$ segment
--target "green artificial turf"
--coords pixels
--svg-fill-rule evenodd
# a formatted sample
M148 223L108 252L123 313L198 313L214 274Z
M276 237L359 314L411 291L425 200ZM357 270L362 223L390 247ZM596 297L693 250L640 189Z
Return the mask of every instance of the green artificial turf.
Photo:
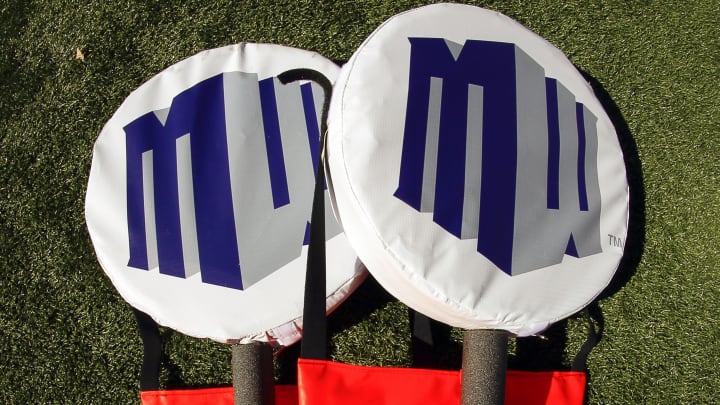
M0 403L138 403L138 379L142 351L133 316L97 263L85 226L83 206L93 144L101 128L131 91L166 67L200 51L239 42L271 42L317 51L333 60L344 61L377 26L392 15L424 3L417 1L276 1L272 2L5 0L0 4L0 313ZM633 235L622 270L625 277L601 303L605 323L602 341L589 358L589 404L720 404L720 282L718 276L720 256L720 4L717 0L651 1L472 1L510 16L556 45L588 76L611 114L626 148L633 187ZM407 309L370 283L331 319L334 359L360 364L409 365ZM170 360L162 375L164 386L202 386L231 382L230 347L162 330ZM537 344L526 339L511 342L510 365L533 368L521 356L528 344L552 366L566 366L585 338L582 318L572 318L554 329L549 342ZM448 368L459 367L461 331L453 330L443 348L443 365ZM278 370L278 379L286 378L287 364Z

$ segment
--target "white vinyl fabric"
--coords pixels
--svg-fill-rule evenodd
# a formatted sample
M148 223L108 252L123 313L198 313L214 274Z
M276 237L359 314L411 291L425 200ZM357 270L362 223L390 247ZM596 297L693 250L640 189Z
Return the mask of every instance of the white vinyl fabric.
M510 18L492 11L466 5L438 4L408 11L390 18L369 36L344 66L334 88L329 117L327 165L333 206L355 251L374 277L392 294L411 307L435 319L464 329L502 329L518 335L531 335L585 307L608 285L621 259L628 221L628 187L622 153L613 124L587 82L560 50Z
M308 234L316 166L320 152L319 131L324 92L318 84L306 81L282 84L276 76L297 67L315 70L334 82L340 69L334 63L315 53L277 45L243 43L202 52L165 69L130 94L103 128L95 145L86 198L86 222L101 266L125 300L163 325L192 336L224 342L255 340L284 346L300 339ZM326 228L328 250L327 309L335 308L361 281L365 272L329 209Z

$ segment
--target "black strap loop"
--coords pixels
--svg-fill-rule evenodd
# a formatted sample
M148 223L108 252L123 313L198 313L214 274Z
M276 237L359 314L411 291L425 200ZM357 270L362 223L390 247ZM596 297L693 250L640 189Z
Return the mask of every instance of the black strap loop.
M300 356L311 359L327 359L327 333L326 300L325 293L326 287L325 214L324 193L325 186L324 165L324 155L321 151L316 173L316 179L311 216L310 237L308 249L303 316L303 337ZM308 69L293 69L278 75L278 79L284 84L298 80L310 80L320 84L324 91L324 99L321 122L320 145L324 151L327 128L327 117L332 90L332 84L322 73Z
M436 346L435 338L436 330L441 326L438 322L433 320L425 315L410 308L408 311L411 333L410 350L412 358L412 366L416 368L432 368L436 366L437 362L435 350Z
M133 307L132 309L136 319L139 332L143 345L143 362L140 377L140 388L142 391L155 390L159 390L159 377L162 353L162 343L157 323L147 314Z
M583 318L587 321L588 329L586 340L572 362L571 369L573 371L587 371L587 360L589 355L593 348L597 346L602 336L603 325L602 320L601 310L597 301L595 301L582 311Z

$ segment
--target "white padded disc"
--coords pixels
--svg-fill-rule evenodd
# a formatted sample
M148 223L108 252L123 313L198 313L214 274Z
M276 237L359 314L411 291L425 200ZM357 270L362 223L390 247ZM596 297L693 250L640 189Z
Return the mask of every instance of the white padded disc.
M332 96L327 151L332 200L349 239L368 269L387 290L409 306L436 319L458 327L503 329L521 335L532 334L586 306L608 285L622 256L628 218L628 187L622 153L613 125L586 81L560 50L518 23L498 13L467 5L441 4L419 8L392 17L371 34L342 69Z
M102 130L96 142L86 198L86 219L99 262L125 301L150 315L160 324L193 336L211 338L222 342L255 340L287 345L300 338L308 232L320 138L321 111L325 94L318 84L305 81L282 84L276 76L294 68L314 69L334 82L340 68L316 53L275 45L244 43L202 52L166 69L130 94ZM327 297L328 311L340 303L360 282L364 273L339 226L329 213L327 223L328 266Z

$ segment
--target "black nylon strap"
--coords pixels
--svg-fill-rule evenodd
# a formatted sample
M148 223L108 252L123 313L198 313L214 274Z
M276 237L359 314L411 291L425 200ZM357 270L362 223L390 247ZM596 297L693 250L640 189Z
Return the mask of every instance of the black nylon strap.
M410 309L410 325L412 332L413 338L429 346L434 346L433 335L433 328L432 321L430 318L423 314L414 310Z
M423 314L410 308L408 312L411 332L410 350L412 357L412 366L416 368L430 368L435 367L436 363L434 332L438 325L438 323Z
M325 186L324 155L321 151L317 169L311 217L310 236L307 261L303 316L303 337L301 347L301 357L312 359L327 359L327 333L326 302L325 292L326 288L326 266L324 202L325 197L324 192ZM278 75L278 79L284 84L299 80L311 80L321 85L325 94L321 119L320 145L324 151L327 128L327 117L332 89L332 83L322 74L316 71L308 69L293 69Z
M588 326L588 332L586 340L572 362L571 369L573 371L587 371L587 360L589 355L592 350L599 342L601 338L603 325L602 324L601 311L598 303L596 300L582 311L583 317L587 322ZM594 311L597 318L597 329L596 326L596 320L593 315Z
M140 389L143 391L159 389L159 377L162 353L162 343L157 323L148 315L140 311L133 307L132 309L136 319L139 332L143 345L143 363L140 376Z

